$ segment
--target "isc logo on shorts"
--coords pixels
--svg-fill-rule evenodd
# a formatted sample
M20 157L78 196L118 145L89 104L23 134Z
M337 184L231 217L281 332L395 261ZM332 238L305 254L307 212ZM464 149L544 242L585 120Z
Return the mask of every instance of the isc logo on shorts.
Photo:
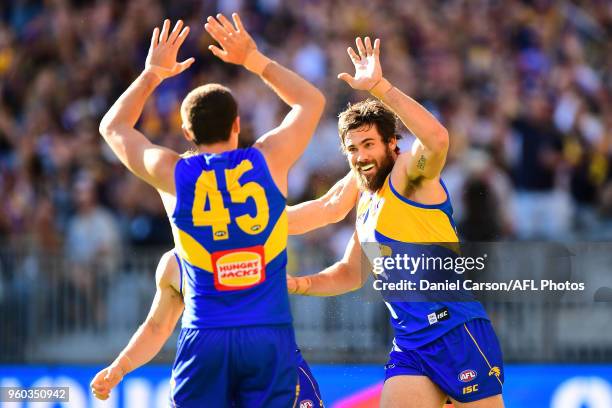
M479 384L475 384L463 388L462 391L462 393L463 395L472 393L480 391L479 390Z
M314 406L313 402L310 400L305 400L300 402L299 408L313 408Z
M222 291L245 289L259 284L265 280L265 268L264 251L263 246L250 247L218 252L211 254L212 258L215 289Z

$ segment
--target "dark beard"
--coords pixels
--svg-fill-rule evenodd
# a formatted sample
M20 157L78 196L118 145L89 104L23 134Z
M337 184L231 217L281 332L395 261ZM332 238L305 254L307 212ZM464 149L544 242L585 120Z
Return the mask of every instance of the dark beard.
M358 185L361 190L367 190L371 192L376 192L383 186L386 179L393 167L395 162L392 151L387 147L386 153L376 173L369 179L353 166L353 170L357 177Z

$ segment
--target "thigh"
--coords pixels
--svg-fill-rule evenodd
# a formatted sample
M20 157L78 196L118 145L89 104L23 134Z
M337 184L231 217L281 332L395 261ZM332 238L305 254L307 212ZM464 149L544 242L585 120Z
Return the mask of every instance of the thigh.
M502 394L503 374L503 364L501 352L498 342L490 322L484 319L475 319L457 327L430 344L417 349L419 355L422 360L424 373L448 395L456 401L463 403L483 400Z
M230 383L230 363L227 357L230 353L228 338L229 332L223 329L206 330L192 329L182 329L177 344L177 355L172 369L171 386L171 401L173 405L182 408L209 406L222 408L231 406Z
M233 340L234 348L234 355L232 359L232 365L236 387L238 406L248 408L281 408L292 407L296 402L298 394L298 370L294 334L291 326L263 326L237 329Z
M476 401L464 403L457 401L453 399L453 404L455 408L504 408L503 400L501 395L497 395L489 397Z
M380 404L380 408L441 408L446 399L446 394L435 384L428 378L424 376L414 375L399 375L388 378L384 384Z
M299 350L297 350L299 389L298 398L296 408L319 408L324 406L318 384L307 363L303 358Z

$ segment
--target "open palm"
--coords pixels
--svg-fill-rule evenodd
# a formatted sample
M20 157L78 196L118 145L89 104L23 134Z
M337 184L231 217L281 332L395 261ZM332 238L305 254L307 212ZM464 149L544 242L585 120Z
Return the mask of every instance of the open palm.
M379 57L380 51L380 40L376 39L373 47L369 37L365 37L365 42L357 36L356 43L358 55L350 46L347 51L355 68L355 75L352 76L347 73L338 74L338 78L343 80L349 84L352 88L359 90L371 90L382 78L382 70Z
M145 64L146 68L153 70L161 79L164 79L179 74L191 66L196 59L190 58L182 62L177 62L177 55L180 48L189 33L189 26L183 27L183 21L179 19L171 33L170 30L170 20L166 19L163 24L161 32L157 26L153 32L149 49Z
M256 45L250 34L246 31L238 14L233 12L232 16L234 23L233 25L223 14L217 14L217 18L209 16L205 25L206 30L219 44L221 48L214 45L209 45L209 50L219 58L225 62L236 64L243 64L250 52L257 49Z

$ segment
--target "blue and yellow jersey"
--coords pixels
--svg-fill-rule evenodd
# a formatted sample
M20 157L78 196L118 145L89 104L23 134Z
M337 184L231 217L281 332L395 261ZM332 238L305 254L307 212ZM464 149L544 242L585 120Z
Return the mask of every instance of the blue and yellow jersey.
M219 154L200 154L179 159L175 169L176 206L171 218L172 229L181 272L181 285L185 306L182 322L183 328L209 328L292 323L286 284L286 276L288 224L285 209L286 200L273 181L262 153L254 148L232 150Z
M362 192L358 205L356 227L363 251L372 263L376 257L393 257L399 254L415 258L445 259L458 257L459 241L452 215L453 211L449 195L444 183L440 181L447 195L445 202L435 205L425 205L410 200L401 195L394 187L389 176L380 190L374 193ZM473 299L470 294L461 293L459 297L464 301L444 301L444 299L454 299L450 296L434 299L425 297L423 301L407 301L418 297L405 294L390 297L382 293L391 315L391 321L395 331L395 343L407 349L419 347L436 339L455 327L474 318L488 318L481 304ZM414 270L413 273L391 269L384 272L391 275L384 278L397 282L404 276L392 276L398 273L410 277L416 282L420 279L428 279L439 271L430 272L423 268Z

